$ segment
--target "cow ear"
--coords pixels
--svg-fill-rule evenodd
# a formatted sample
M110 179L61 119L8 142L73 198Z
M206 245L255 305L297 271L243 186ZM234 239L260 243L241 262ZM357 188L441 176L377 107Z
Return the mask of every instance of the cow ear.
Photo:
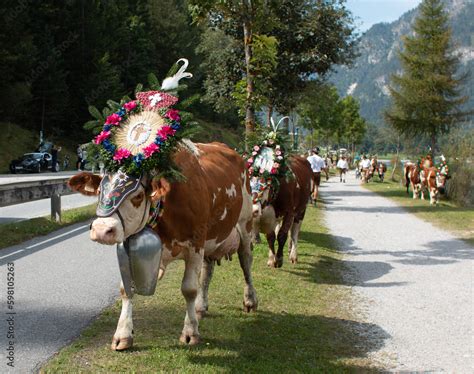
M102 179L102 177L93 174L88 172L83 172L76 175L69 179L68 185L72 190L80 193L87 196L93 196L98 195L99 191L99 187Z
M164 197L169 191L170 191L171 187L170 183L164 178L160 178L158 179L153 179L151 183L152 192L150 194L152 201L157 201Z

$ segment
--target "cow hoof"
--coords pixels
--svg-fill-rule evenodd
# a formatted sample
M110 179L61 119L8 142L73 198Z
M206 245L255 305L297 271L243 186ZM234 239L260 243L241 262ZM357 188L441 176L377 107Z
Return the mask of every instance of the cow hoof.
M189 345L190 346L196 345L200 343L200 336L198 335L190 335L182 333L179 339L180 343Z
M297 258L291 258L290 260L292 264L296 264L297 262Z
M275 261L273 259L269 259L267 262L267 266L270 267L276 267L275 265Z
M133 337L119 338L114 337L111 344L111 349L115 351L122 351L131 348L133 345Z
M277 257L275 261L275 266L273 267L277 268L281 268L283 264L283 257Z

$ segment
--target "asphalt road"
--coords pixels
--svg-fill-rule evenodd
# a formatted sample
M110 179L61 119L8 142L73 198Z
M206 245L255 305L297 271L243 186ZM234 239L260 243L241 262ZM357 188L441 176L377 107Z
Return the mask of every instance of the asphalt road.
M51 209L51 200L50 198L19 204L4 207L0 207L0 224L1 224L50 215ZM97 202L97 197L90 197L77 194L73 194L71 195L66 195L61 197L61 207L62 211L87 205Z
M321 194L326 202L326 223L345 254L345 262L349 270L346 274L345 283L353 289L360 300L356 308L367 321L378 326L384 334L369 337L379 342L379 348L371 358L396 372L429 372L474 373L474 325L473 320L474 248L465 242L457 239L450 234L408 213L393 202L362 188L351 172L345 183L339 183L339 179L334 178L322 186ZM429 210L429 201L425 201Z
M88 237L88 224L81 223L35 239L16 246L0 250L0 373L27 373L37 371L43 362L76 337L102 310L113 302L119 296L119 271L114 247L104 246L91 242ZM8 309L7 301L8 291L7 274L11 263L14 263L14 301L13 310ZM7 319L14 317L14 339L7 339L9 327ZM14 368L7 366L9 352L6 348L14 346ZM9 341L15 343L10 346Z

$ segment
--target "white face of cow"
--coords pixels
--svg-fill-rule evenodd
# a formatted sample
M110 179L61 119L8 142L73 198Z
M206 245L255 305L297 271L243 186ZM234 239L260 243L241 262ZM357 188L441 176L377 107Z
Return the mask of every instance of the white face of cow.
M250 181L252 197L253 205L252 209L254 221L256 223L258 223L261 217L262 213L262 204L268 202L270 189L268 187L261 191L262 185L258 177L252 177Z
M149 199L146 197L144 188L141 185L138 190L129 195L122 201L118 210L119 214L115 213L108 217L100 217L93 221L90 232L90 238L94 241L104 244L111 245L121 243L130 236L137 233L143 229L147 223L148 213L150 206ZM119 213L122 218L120 220Z

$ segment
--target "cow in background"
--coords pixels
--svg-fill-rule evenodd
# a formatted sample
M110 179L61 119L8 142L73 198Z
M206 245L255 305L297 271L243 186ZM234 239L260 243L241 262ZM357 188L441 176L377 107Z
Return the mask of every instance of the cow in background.
M387 168L386 164L380 161L379 163L378 161L377 170L378 176L381 182L383 183L384 181L384 177L386 170L387 172Z
M406 189L406 193L409 194L409 187L411 187L413 194L413 200L418 198L422 188L420 174L419 166L411 162L407 162L404 167L404 176Z
M163 178L152 180L142 177L140 184L135 191L126 196L116 212L107 217L95 219L91 225L90 238L102 244L113 245L123 242L132 235L139 232L145 227L151 203L159 201L164 205L162 213L158 218L154 229L160 237L163 244L159 278L161 278L170 262L177 259L184 259L185 267L181 290L186 302L186 315L180 341L191 345L199 343L198 317L208 310L208 290L215 262L237 252L244 275L245 282L244 293L244 311L256 310L258 302L252 280L251 270L252 260L251 244L252 226L252 204L249 182L243 159L234 151L221 143L195 144L184 140L173 156L173 161L185 177L185 181L170 182ZM132 347L133 341L132 302L121 284L122 310L112 342L112 350L122 350ZM87 195L98 195L102 177L84 172L70 178L69 185L72 189ZM122 178L128 178L122 173Z
M289 165L295 178L287 180L283 178L280 181L280 186L276 196L272 196L273 192L270 188L266 189L260 200L255 200L256 194L255 192L254 199L253 211L255 232L263 232L266 236L269 246L269 251L268 266L277 268L282 266L283 262L283 250L290 231L289 246L289 258L292 264L297 263L297 244L302 222L305 216L306 208L312 189L312 170L308 161L302 157L296 156L292 156L289 160ZM278 245L278 249L275 253L275 244L276 240Z

